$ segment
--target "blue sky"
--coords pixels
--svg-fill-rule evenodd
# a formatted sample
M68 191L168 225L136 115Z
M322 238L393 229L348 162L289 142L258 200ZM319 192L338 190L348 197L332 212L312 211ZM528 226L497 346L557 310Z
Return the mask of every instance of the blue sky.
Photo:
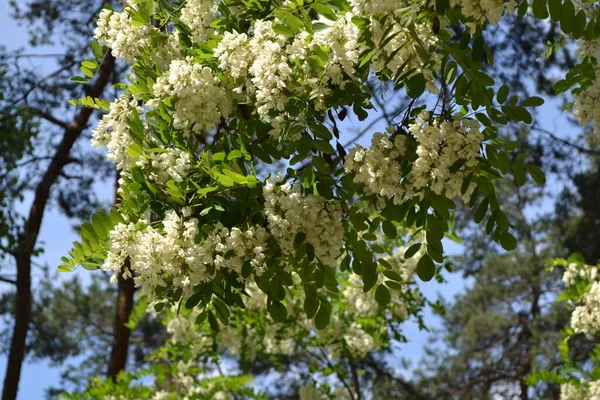
M37 259L37 263L50 265L52 269L59 264L60 257L67 253L72 241L77 238L72 228L72 223L54 209L50 209L45 216L40 235L40 241L45 250L44 254ZM41 399L45 388L58 383L60 368L54 367L45 362L28 362L24 365L19 393L19 400ZM27 47L27 30L23 27L19 27L9 16L8 1L0 2L0 38L0 42L12 49ZM423 353L422 349L430 335L419 332L417 324L411 323L405 327L407 336L412 338L411 343L400 345L399 350L399 356L412 359L415 364ZM423 284L422 289L428 298L435 299L439 293L448 299L464 289L467 283L459 275L450 275L446 284L431 283ZM543 128L556 132L572 132L573 128L567 123L565 117L558 112L558 107L556 103L545 105L540 113ZM108 200L112 195L112 187L109 183L97 186L100 197ZM554 180L549 180L547 188L552 192L557 193L562 189L562 184ZM44 65L45 59L34 59L30 61L42 71L49 68ZM3 377L6 364L5 357L0 357L0 373ZM455 253L461 251L459 246L452 244L447 247L448 252ZM52 48L46 47L34 51L44 53L54 52ZM26 211L31 199L27 198L21 206ZM365 137L359 142L366 144L370 141L370 137ZM427 320L435 326L429 312ZM87 271L78 271L84 276L91 274ZM381 130L386 127L380 126L376 128Z

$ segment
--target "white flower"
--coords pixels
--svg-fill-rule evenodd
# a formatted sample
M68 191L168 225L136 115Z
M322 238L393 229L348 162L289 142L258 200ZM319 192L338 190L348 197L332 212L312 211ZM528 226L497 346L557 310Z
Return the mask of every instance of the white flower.
M107 9L103 9L99 15L97 25L94 32L94 36L100 45L110 48L113 56L124 60L130 64L133 64L140 53L138 48L149 44L150 35L146 26L133 26L131 18L128 12L117 12Z
M125 170L132 164L133 160L128 154L128 148L134 143L128 132L128 118L134 109L141 113L141 108L137 106L137 100L128 99L125 95L123 95L110 104L110 111L102 117L97 126L92 132L92 136L91 143L93 147L99 148L105 146L108 152L107 157L109 160L115 163L118 169Z
M135 282L153 299L153 288L166 285L164 278L168 277L173 286L183 289L185 297L191 295L194 286L212 279L215 269L226 269L238 275L238 279L242 280L242 268L246 262L251 267L250 274L260 275L264 269L268 235L264 227L251 227L243 231L236 227L229 229L218 223L213 233L204 239L201 244L196 243L196 237L199 233L198 222L194 217L185 219L171 209L164 216L161 230L146 222L146 228L141 228L132 223L126 224L118 224L109 234L109 250L103 269L112 271L116 274L122 271L125 260L129 257L131 268L135 273ZM122 272L130 277L129 269Z
M222 117L226 117L233 111L233 101L227 90L221 87L219 81L210 68L192 62L192 58L184 60L176 60L172 61L169 68L157 81L153 88L155 96L159 99L165 99L174 95L176 100L173 125L176 129L191 130L196 133L201 134L216 127Z
M206 42L207 36L210 30L210 24L214 21L217 16L218 3L210 0L187 0L181 10L180 20L190 28L192 39L194 42L200 44Z
M404 192L400 185L402 177L399 164L395 159L406 152L405 139L397 139L392 142L389 136L382 133L375 133L371 141L371 146L366 149L359 145L352 148L346 156L344 166L346 173L354 172L355 176L353 181L365 185L364 189L367 194L374 194L383 197L392 198L396 203L403 200Z
M278 242L284 253L290 255L295 254L294 241L297 234L301 232L306 233L306 243L311 244L314 249L315 257L325 265L334 265L337 258L341 254L342 241L344 234L341 220L341 209L337 203L327 203L325 199L319 196L312 195L302 196L300 185L292 185L288 183L278 186L283 180L282 176L278 174L278 178L267 180L263 190L265 201L265 214L267 218L269 230Z
M352 323L345 334L342 336L350 353L359 360L365 358L370 351L374 349L374 342L373 337L365 332L360 324L356 323Z
M145 168L149 180L156 182L160 184L164 184L171 180L178 182L182 181L187 173L193 165L192 157L188 152L173 148L168 148L161 152L148 153L148 158L142 158L137 164Z
M409 130L418 143L417 153L418 157L413 166L411 173L411 183L415 191L420 191L427 186L437 194L446 196L451 199L461 195L461 189L465 176L464 169L477 167L480 154L480 148L483 135L480 131L479 121L462 118L460 114L456 114L453 121L438 121L428 122L430 116L424 112L414 124L409 125ZM450 172L450 168L459 160L464 160L464 165L458 171ZM463 197L468 201L469 192Z
M512 14L518 5L516 1L512 0L508 1L502 0L452 0L450 5L460 4L462 13L467 17L471 18L474 21L466 24L472 31L476 30L478 26L484 25L487 21L496 26L506 11Z

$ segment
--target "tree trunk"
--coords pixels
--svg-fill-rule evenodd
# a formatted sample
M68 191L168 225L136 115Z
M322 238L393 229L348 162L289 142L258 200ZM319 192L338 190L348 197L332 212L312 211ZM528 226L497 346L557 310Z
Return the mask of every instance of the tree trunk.
M31 258L26 255L17 258L17 273L15 319L12 337L2 395L2 400L12 400L16 399L21 372L22 363L25 353L26 340L31 311Z
M88 123L93 110L89 108L83 108L77 114L74 120L67 124L58 124L65 127L63 138L57 147L54 156L36 189L35 195L23 233L21 234L19 246L14 255L17 269L15 321L2 394L2 400L16 400L23 361L25 354L25 347L31 311L31 259L36 246L37 240L51 188L58 178L63 168L68 162L71 149ZM97 80L86 94L92 97L100 97L114 72L115 60L109 53L100 67Z
M119 373L124 370L127 362L129 345L131 330L125 325L128 321L132 311L133 307L135 288L133 278L126 279L119 275L118 280L118 292L114 331L112 346L107 376L116 382ZM128 264L124 267L128 268Z

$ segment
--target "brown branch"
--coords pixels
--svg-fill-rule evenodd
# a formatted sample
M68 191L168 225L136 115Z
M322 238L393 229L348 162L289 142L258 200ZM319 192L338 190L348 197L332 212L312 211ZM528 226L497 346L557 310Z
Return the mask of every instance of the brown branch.
M69 123L61 120L55 117L51 114L49 112L45 112L36 108L31 107L27 105L26 110L43 119L55 125L56 125L65 130L69 129Z
M0 276L0 282L2 282L11 284L16 285L18 281L10 279Z
M55 154L44 174L35 191L35 196L29 212L24 231L20 237L19 246L15 255L17 269L15 319L1 400L16 400L23 361L25 354L25 346L31 315L32 294L31 289L31 275L32 257L38 238L46 206L48 202L51 188L58 178L63 167L68 162L71 149L88 123L92 113L92 109L84 108L79 111L74 120L65 127L62 139L56 149ZM100 67L96 81L91 87L89 95L93 97L100 97L109 82L115 66L115 60L111 55L107 55Z

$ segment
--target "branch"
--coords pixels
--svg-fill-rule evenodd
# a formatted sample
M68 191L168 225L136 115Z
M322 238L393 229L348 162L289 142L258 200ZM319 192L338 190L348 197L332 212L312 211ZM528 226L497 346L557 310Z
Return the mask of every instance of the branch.
M48 113L33 107L27 106L26 109L41 118L44 119L49 122L60 127L65 130L69 128L69 124L66 122L59 119Z
M584 148L569 141L561 138L557 136L552 132L542 128L532 126L531 129L545 134L549 136L554 140L559 142L576 150L581 153L593 155L600 155L600 151L593 150Z
M16 280L5 278L2 276L0 276L0 282L8 283L11 284L15 285L17 284Z

